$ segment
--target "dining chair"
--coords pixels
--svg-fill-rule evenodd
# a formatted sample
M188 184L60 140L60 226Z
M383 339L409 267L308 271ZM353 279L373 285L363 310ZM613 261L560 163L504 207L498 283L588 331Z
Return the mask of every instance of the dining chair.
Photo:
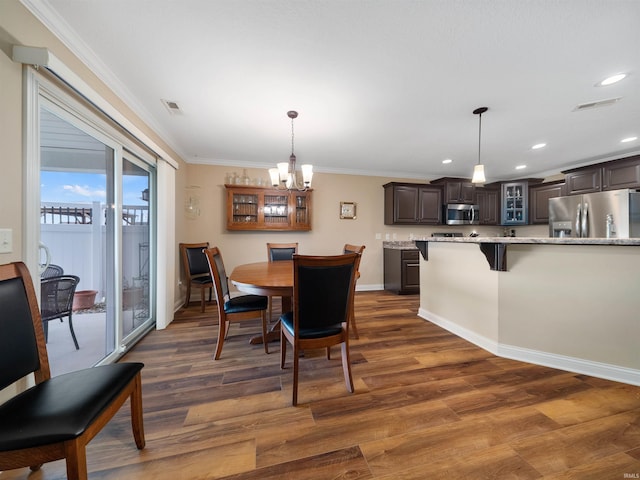
M204 250L211 276L214 284L219 321L218 336L214 359L219 360L224 342L228 332L230 322L260 318L262 323L262 337L265 353L269 353L268 349L266 312L268 304L268 297L260 295L249 294L231 297L229 291L228 280L220 250L216 246Z
M51 378L42 322L32 281L27 267L22 262L0 265L0 337L0 390L33 373L34 385L0 405L0 471L26 467L36 472L44 463L62 459L66 460L67 478L71 480L87 480L86 446L102 429L126 401L130 400L132 430L137 449L143 449L145 444L141 387L141 371L144 365L136 362L115 363L75 371Z
M349 353L349 308L354 294L356 266L359 254L352 253L343 255L329 256L315 256L293 255L294 276L293 295L293 311L281 315L281 334L280 338L281 354L281 368L284 369L286 357L286 346L289 342L293 347L293 383L292 404L297 406L298 392L299 364L300 353L309 349L327 348L333 345L341 345L342 366L348 392L354 392Z
M186 295L185 302L183 306L185 309L189 305L192 286L201 290L201 312L205 312L205 290L209 288L209 303L212 299L213 282L209 271L209 267L205 256L203 250L210 247L208 242L200 243L181 243L179 244L186 282Z
M363 251L366 248L365 245L359 245L345 244L343 248L343 254L351 253L355 253L359 254L359 256L356 265L356 283L360 276L359 267ZM355 294L354 298L350 307L350 320L353 331L354 337L359 340L359 334L357 329L354 304L355 302Z
M61 323L64 317L68 317L68 322L70 331L76 350L80 348L74 331L72 318L73 314L73 302L76 288L80 280L79 277L72 275L63 275L41 279L40 286L41 286L40 309L44 329L45 341L48 341L48 327L49 321L59 319Z
M267 244L268 262L287 260L292 260L293 254L298 254L298 243L268 243ZM269 296L268 319L270 322L272 318L272 305L274 296Z

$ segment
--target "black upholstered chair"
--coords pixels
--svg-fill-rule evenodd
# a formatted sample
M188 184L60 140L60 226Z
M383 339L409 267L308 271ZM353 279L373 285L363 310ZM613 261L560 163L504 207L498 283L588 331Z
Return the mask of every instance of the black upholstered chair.
M80 279L76 276L72 275L63 275L41 279L41 315L44 329L45 341L48 341L48 323L52 320L58 319L62 322L64 317L68 317L68 322L70 331L76 350L80 348L74 331L72 318L73 314L73 301L76 289Z
M126 400L130 398L132 429L137 448L142 449L145 445L141 388L142 363L117 363L77 371L51 378L42 323L34 289L28 270L22 262L0 265L0 390L33 372L35 385L11 398L0 406L0 471L24 467L38 470L44 463L66 458L67 478L71 480L83 480L87 479L86 446L116 413Z
M268 262L276 261L291 260L293 255L298 253L298 242L293 243L267 243ZM274 296L269 296L268 316L267 317L270 322L272 318L272 305Z
M354 391L349 354L349 313L355 286L356 264L360 254L352 254L329 256L307 256L293 255L294 270L293 311L281 315L281 369L285 366L287 342L293 344L293 405L297 405L300 351L311 349L327 348L333 345L341 345L342 363L346 386L349 392Z
M216 246L204 251L207 259L215 290L219 320L218 337L214 360L219 360L225 339L228 333L230 322L260 318L262 323L262 337L265 353L268 353L266 312L268 304L268 297L250 294L231 297L229 292L228 279L220 251Z
M209 248L209 242L201 243L180 243L179 245L184 271L187 290L184 306L185 308L189 305L192 286L201 290L201 311L205 312L205 290L209 288L209 303L212 299L213 282L209 270L208 264L203 252L204 249Z

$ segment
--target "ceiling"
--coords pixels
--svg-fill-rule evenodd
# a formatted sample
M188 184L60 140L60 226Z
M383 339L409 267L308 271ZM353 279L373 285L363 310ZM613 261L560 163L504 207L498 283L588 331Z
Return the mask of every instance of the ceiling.
M288 159L291 149L291 122L286 113L295 109L295 152L299 163L312 163L316 172L375 175L429 180L445 176L470 177L478 157L479 117L471 112L480 105L490 108L482 117L481 155L488 181L547 176L567 168L640 153L640 139L622 144L621 139L640 135L640 2L635 0L105 0L22 0L25 5L126 102L187 162L265 168ZM596 83L620 71L629 74L623 81L603 88ZM612 105L576 110L577 105L618 98ZM162 100L176 102L180 113L170 113ZM531 150L537 143L547 143L545 148Z

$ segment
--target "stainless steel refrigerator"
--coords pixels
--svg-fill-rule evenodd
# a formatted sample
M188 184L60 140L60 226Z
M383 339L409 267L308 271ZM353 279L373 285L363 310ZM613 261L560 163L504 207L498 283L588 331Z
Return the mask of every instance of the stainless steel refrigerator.
M640 237L640 192L628 189L610 191L587 194L553 198L549 200L549 237L627 238L634 237Z

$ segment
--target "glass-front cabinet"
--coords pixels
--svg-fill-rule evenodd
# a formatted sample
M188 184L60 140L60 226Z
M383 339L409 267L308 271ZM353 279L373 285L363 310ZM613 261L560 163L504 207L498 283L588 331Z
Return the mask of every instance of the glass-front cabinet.
M502 225L526 225L528 221L528 182L502 183L502 216L501 214Z
M260 187L225 185L227 192L227 230L293 230L304 231L311 230L311 190L301 191L291 191Z

